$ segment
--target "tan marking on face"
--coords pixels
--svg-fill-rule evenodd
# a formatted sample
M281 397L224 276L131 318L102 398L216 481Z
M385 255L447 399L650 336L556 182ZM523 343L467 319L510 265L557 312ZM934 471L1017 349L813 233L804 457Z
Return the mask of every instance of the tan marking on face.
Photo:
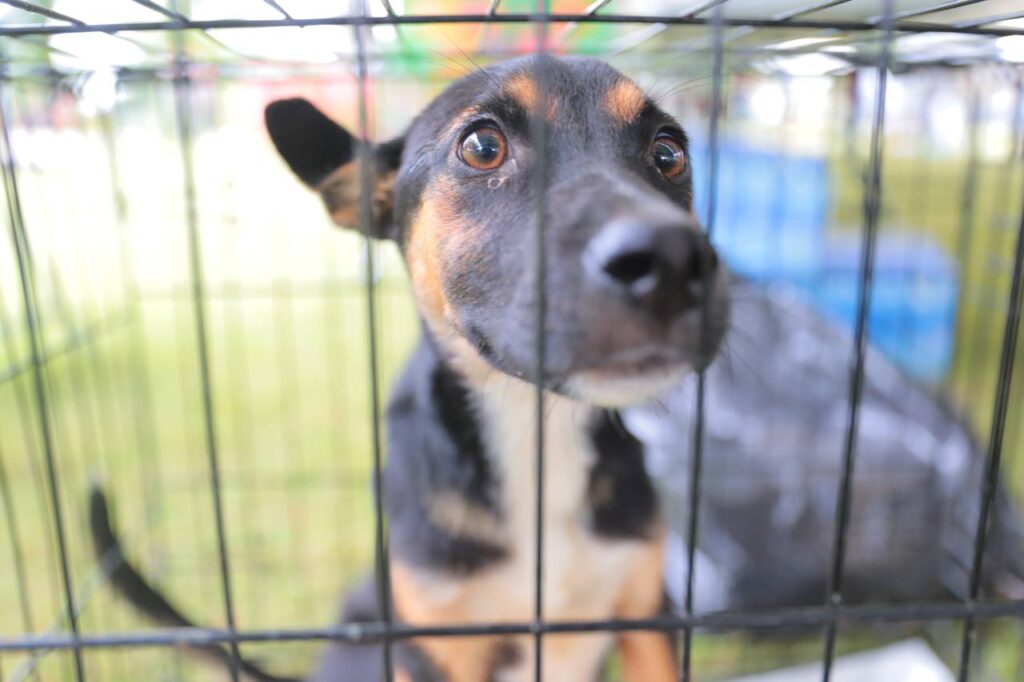
M428 503L428 516L433 524L454 536L498 545L504 541L505 532L501 523L490 510L468 500L462 495L454 491L442 491L432 496Z
M665 535L661 530L655 540L648 542L644 552L639 555L629 576L623 587L615 615L627 619L644 619L658 615L664 598L663 589L664 553ZM661 631L624 631L619 637L619 647L622 659L623 679L627 682L672 682L678 678L675 658L668 637Z
M454 365L472 384L482 384L491 371L490 367L467 340L459 333L444 287L444 270L446 263L456 263L455 267L467 267L474 262L478 227L457 215L452 208L456 188L450 178L439 178L426 190L420 207L410 225L405 248L407 266L409 270L413 293L420 313L438 342L447 350Z
M397 669L395 675L394 682L414 682L412 677L406 670L402 669Z
M406 244L406 256L414 295L421 313L434 332L440 334L448 330L447 320L449 309L442 278L441 241L445 234L457 229L457 219L451 207L451 188L447 182L440 182L425 191L423 201L410 226Z
M356 160L337 169L317 186L332 221L339 226L358 229L363 226L360 219L361 207L361 178L360 161ZM397 174L396 170L380 173L371 168L371 178L373 185L370 204L371 216L371 226L377 225L386 219L393 205L394 189Z
M438 135L438 139L445 139L452 135L457 130L466 125L469 120L480 113L481 109L477 106L473 106L466 109L456 116L451 121L446 127L443 132Z
M541 93L537 82L533 76L523 73L513 75L505 85L505 92L510 96L525 110L531 115L535 115L543 94L546 94L546 106L545 117L549 122L553 121L557 113L557 101L552 92Z
M646 98L638 86L630 80L622 79L613 84L606 93L604 99L604 106L613 120L621 124L628 124L637 118L645 106Z
M473 621L470 610L460 594L446 601L439 600L422 581L417 579L414 570L398 561L392 561L390 570L395 609L402 622L409 625L432 626L465 624ZM487 679L495 657L495 652L504 639L498 636L473 636L469 637L424 637L413 640L444 674L446 682L481 682Z

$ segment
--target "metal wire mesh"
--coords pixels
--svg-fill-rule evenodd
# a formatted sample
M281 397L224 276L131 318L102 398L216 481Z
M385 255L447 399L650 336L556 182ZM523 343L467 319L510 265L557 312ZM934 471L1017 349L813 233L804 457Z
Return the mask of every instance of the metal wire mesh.
M10 244L0 261L12 273L0 280L0 336L4 340L0 416L0 493L10 556L0 591L15 598L19 632L0 637L0 674L7 679L130 679L139 665L121 651L166 651L184 644L226 644L235 680L243 646L330 640L383 643L386 677L393 680L391 643L422 636L532 635L537 645L533 677L542 680L542 638L551 633L652 629L680 634L681 680L702 676L693 652L697 635L814 629L823 636L822 680L830 679L841 631L864 625L959 623L959 680L975 673L978 624L1004 618L1024 620L1024 600L997 599L983 593L981 579L993 499L1003 469L1024 462L1023 382L1013 366L1023 353L1018 330L1024 302L1024 206L1020 205L1022 71L992 47L998 38L1024 42L1024 10L999 1L754 3L734 0L683 3L674 11L652 16L603 0L575 12L492 1L474 13L406 14L396 5L313 8L297 3L252 0L252 15L196 17L187 7L144 0L125 1L124 20L87 21L40 3L3 0L14 11L0 27L0 143ZM842 60L850 73L875 72L866 158L858 160L858 131L839 122L853 165L864 174L858 220L860 247L846 433L837 490L831 572L821 606L734 613L700 612L693 601L704 451L705 382L700 378L691 453L684 603L677 613L647 620L551 622L543 617L544 396L537 387L536 603L532 622L412 627L391 618L387 526L382 504L381 384L404 347L400 319L411 314L387 256L367 237L358 263L324 247L291 254L280 233L260 234L268 250L302 261L319 252L314 276L297 281L279 268L270 284L224 264L243 237L252 199L202 165L217 149L200 149L196 132L220 117L213 87L224 80L254 80L275 88L281 72L301 75L309 88L338 88L355 99L358 137L371 140L382 96L371 89L388 78L376 65L400 58L400 49L373 40L379 27L404 32L435 26L492 28L501 24L533 30L536 51L566 51L568 36L586 26L626 26L609 48L590 48L597 55L662 61L684 73L681 56L703 58L708 150L704 225L714 237L721 133L727 124L729 87L759 59L812 53ZM988 438L967 598L960 602L850 605L843 603L844 559L857 461L858 416L867 349L876 247L892 177L887 169L887 83L898 74L933 69L969 83L968 152L958 196L958 251L962 265L959 316L956 363L948 387L976 413ZM68 77L48 60L75 50L50 39L80 33L113 36L139 50L137 63L117 68L120 89L133 89L148 103L145 124L172 133L148 161L181 174L174 183L155 173L159 187L141 207L132 197L147 170L137 157L126 163L124 135L133 127L117 106L84 125L94 136L110 199L95 219L115 228L93 240L79 234L67 253L54 246L68 234L39 234L35 226L50 223L47 197L64 196L76 229L89 232L98 201L76 197L83 164L51 183L13 136L36 126L37 103L66 95ZM176 588L218 605L223 626L210 629L148 630L96 602L111 567L84 561L77 514L87 478L98 471L142 499L129 535L139 535L155 569L179 577ZM258 529L283 517L294 532L277 547L302 562L342 562L317 574L320 579L352 578L358 559L374 555L382 622L336 626L248 627L267 600L259 562L267 562ZM321 67L247 54L229 39L231 31L293 29L341 26L352 33L351 50ZM983 89L994 78L1011 83L1016 98L1008 119L1010 145L996 173L981 162ZM142 286L128 229L151 213L169 236L155 248L176 261L162 287ZM374 527L360 551L316 548L305 525L337 533L339 523L347 530ZM544 374L545 291L543 269L537 284L537 376ZM298 349L298 318L319 324L319 359ZM273 567L283 598L304 593L292 566ZM355 346L338 336L365 304L365 338ZM350 418L321 430L303 415L324 406ZM286 414L259 414L253 394L279 392ZM328 465L323 454L340 447L362 459L359 466ZM176 551L192 560L166 555L173 524L193 526ZM922 36L971 40L963 51L913 41ZM245 454L273 450L271 469L249 470ZM493 60L518 50L481 41L475 54ZM536 210L538 262L544 263L544 202ZM154 328L177 336L172 353L155 347ZM543 151L548 127L542 117L532 122L533 143ZM230 196L226 215L207 215L217 192ZM275 366L277 386L257 385L262 364ZM359 161L363 187L370 187L371 162L364 148ZM272 348L248 349L250 335L273 337ZM215 244L202 227L216 221L226 243ZM366 473L372 477L374 496L353 493ZM319 521L317 507L296 501L307 495L332 511ZM66 264L90 258L102 266L71 271ZM423 58L458 62L460 55L436 52ZM182 678L187 666L177 658L169 679ZM239 562L258 567L238 584ZM532 171L538 188L547 182L543 166ZM361 193L362 215L368 220L371 196ZM685 82L669 94L681 99L693 85ZM332 349L349 346L352 357L336 358ZM181 433L168 435L167 424L178 421ZM272 220L290 223L284 208Z

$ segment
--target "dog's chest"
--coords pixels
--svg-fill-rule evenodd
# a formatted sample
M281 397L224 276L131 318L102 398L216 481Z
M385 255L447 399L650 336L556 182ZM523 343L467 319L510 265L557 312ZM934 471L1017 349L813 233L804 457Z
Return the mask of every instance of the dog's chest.
M643 550L641 541L604 538L594 531L590 498L590 475L597 456L590 434L592 409L559 397L547 396L544 408L543 614L545 621L593 620L613 617L631 568ZM530 621L535 615L537 520L537 474L536 395L532 386L515 383L484 398L487 445L498 466L502 520L510 557L464 586L470 591L462 596L479 611L480 620ZM549 679L592 680L611 638L606 634L554 637L545 648L545 672L552 675ZM524 660L506 675L508 680L517 679L529 669ZM571 646L555 646L559 638L566 644L573 640Z
M551 617L572 617L574 612L602 599L602 594L614 590L617 575L637 543L608 540L594 533L589 495L590 475L596 456L589 431L592 418L591 409L565 399L548 395L544 407L544 501L542 533L546 613ZM495 402L483 407L488 413L487 443L498 465L502 518L513 557L502 570L524 572L523 579L515 581L517 594L529 595L531 606L535 580L537 475L536 396L532 386L515 384L501 391Z
M543 618L545 622L602 620L620 615L628 585L636 585L631 577L650 560L650 537L640 523L628 526L608 520L630 517L629 509L642 507L628 493L648 483L636 447L599 434L607 414L563 398L547 395L544 406L544 498L541 534L543 541ZM469 572L433 571L398 572L398 587L414 597L400 600L406 620L421 624L526 623L535 619L537 522L537 398L534 387L510 378L496 377L488 390L476 392L472 408L480 428L480 443L490 472L492 508L457 505L454 512L437 515L445 527L477 537L486 536L488 544L500 548L501 557ZM495 638L476 638L479 648L475 654L437 650L432 655L440 665L453 666L452 660L469 669L449 675L456 682L477 682L480 678L508 682L530 681L534 658L533 638L521 635L505 642L514 645L515 656L495 660ZM613 639L609 633L545 635L543 664L545 680L594 681Z

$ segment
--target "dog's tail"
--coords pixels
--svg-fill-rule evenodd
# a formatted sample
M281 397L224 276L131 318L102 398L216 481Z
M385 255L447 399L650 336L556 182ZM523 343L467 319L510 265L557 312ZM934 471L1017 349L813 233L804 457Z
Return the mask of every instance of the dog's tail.
M94 546L101 564L109 567L111 583L116 592L156 623L169 627L196 627L194 623L152 586L142 574L126 559L120 542L111 524L106 496L99 487L93 487L90 493L90 525ZM279 676L266 671L255 664L244 659L237 661L238 671L244 678L253 682L299 682L299 678ZM215 644L196 644L187 646L191 651L211 662L226 667L235 664L232 655L222 646Z

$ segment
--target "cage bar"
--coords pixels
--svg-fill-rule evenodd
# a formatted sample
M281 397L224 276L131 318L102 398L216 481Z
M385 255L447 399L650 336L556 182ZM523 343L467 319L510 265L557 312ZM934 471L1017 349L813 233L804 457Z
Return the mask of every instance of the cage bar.
M975 542L967 604L972 604L980 597L982 574L992 505L999 479L1004 437L1013 377L1022 308L1024 304L1024 209L1022 209L1019 229L1017 234L1010 294L1007 307L992 421L977 526L974 537ZM968 681L975 631L975 619L969 616L964 620L961 658L958 679L962 682Z
M579 13L552 13L546 0L529 12L504 12L499 0L472 14L401 15L389 0L381 0L384 16L372 16L364 0L353 0L349 15L295 18L276 0L252 1L274 9L277 19L195 19L151 0L130 1L160 15L161 20L90 24L33 2L4 0L40 19L65 22L0 25L0 37L33 42L54 54L59 51L45 39L65 34L105 33L118 36L122 31L174 35L174 60L169 63L118 69L118 80L172 80L177 141L184 167L184 201L190 275L187 285L140 292L123 232L128 218L120 212L121 294L90 290L90 276L69 282L55 272L50 285L60 336L42 334L43 308L36 287L37 265L17 193L17 173L4 90L15 72L18 77L50 79L55 96L61 72L54 68L4 63L7 70L0 82L1 147L13 245L17 255L27 331L31 340L28 357L9 352L8 364L0 368L0 387L14 391L20 417L41 434L40 500L53 525L64 612L54 626L36 633L33 622L15 510L5 468L10 447L0 441L0 502L12 545L25 634L0 639L0 653L29 652L9 681L39 676L39 661L52 652L73 654L74 674L81 681L91 669L82 665L83 651L225 644L232 653L232 676L238 680L241 645L250 643L328 641L381 645L386 680L396 677L393 658L395 643L420 638L501 635L533 639L533 680L542 681L544 637L551 634L657 630L682 638L680 680L693 680L693 632L779 632L809 628L824 630L823 679L829 682L840 628L873 624L963 623L959 680L966 681L976 655L975 630L979 623L1002 618L1024 619L1024 600L986 600L981 590L989 523L1010 426L1015 354L1024 299L1024 214L1016 238L967 599L950 603L875 604L860 607L843 604L844 566L857 460L857 434L870 324L875 252L881 222L887 83L898 64L902 69L956 63L941 56L913 65L897 49L904 37L941 32L944 36L1024 37L1023 12L980 13L976 18L949 20L946 12L984 4L984 0L944 0L897 12L893 0L885 2L886 13L864 19L831 21L814 16L820 12L848 4L850 0L819 0L762 18L733 11L727 0L707 0L674 17L604 13L610 0L596 0ZM381 312L378 247L369 236L372 181L370 86L376 66L411 48L399 32L400 51L373 43L372 28L444 24L521 24L535 28L536 55L565 47L565 35L577 26L703 27L710 31L695 52L712 60L706 231L715 232L727 59L821 53L822 45L781 47L744 40L757 30L793 31L799 38L846 31L828 46L856 50L839 55L851 69L869 66L877 71L865 189L849 399L827 597L825 605L800 609L774 609L760 612L696 612L694 595L705 452L705 376L699 376L692 443L682 613L641 620L608 620L552 623L544 617L545 329L548 304L544 229L549 129L542 115L531 121L531 139L540 152L533 172L536 278L536 510L533 618L517 623L411 626L394 621L388 570L388 531L382 477L380 387L387 348L382 349L381 328L389 322ZM225 488L249 490L266 485L260 475L233 471L221 464L209 301L231 304L263 299L272 303L279 329L276 331L277 373L283 379L283 394L292 407L303 391L288 379L304 365L288 328L298 300L323 300L325 312L332 302L356 290L365 296L371 402L374 560L381 618L378 622L311 628L248 629L237 625L223 496ZM275 281L265 287L242 282L206 282L193 154L198 126L195 125L195 72L206 68L213 77L236 75L251 67L257 78L264 65L233 63L248 60L207 32L226 29L351 27L358 101L360 219L364 235L365 287L346 280ZM133 420L135 445L140 450L139 477L148 510L156 510L167 484L160 468L160 440L153 435L153 404L131 399L134 394L150 397L152 377L146 372L144 307L149 301L191 302L195 328L191 329L199 361L204 436L226 628L94 633L81 631L80 618L96 586L107 580L102 570L76 585L69 568L59 482L59 451L81 450L76 466L106 461L110 443L119 439L115 422ZM981 85L973 82L967 116L970 136L958 218L960 253L970 268L973 233L981 221L980 187L983 184L980 122L984 114ZM82 399L76 447L67 447L47 368L60 357L79 354L69 375L71 390ZM124 329L133 335L138 388L106 396L90 390L90 384L118 383L100 344ZM192 33L219 45L227 59L190 59L183 42ZM112 116L103 119L116 204L123 206ZM640 39L645 55L678 55L678 46ZM1011 171L1020 163L1015 147L1004 162L1006 203L1012 199ZM249 372L244 356L226 362L232 386ZM267 484L295 490L309 485L309 472ZM1017 69L1014 140L1021 135L1020 73ZM86 302L102 312L91 317L66 291L81 288ZM233 422L245 432L255 420L241 407ZM12 350L6 329L17 316L3 309L0 334ZM566 24L559 46L548 45L551 25ZM488 57L509 56L517 50L477 49ZM968 298L966 270L958 309L962 313ZM543 60L538 74L542 101L546 94ZM349 485L351 477L338 476L325 484ZM170 483L188 488L190 479L181 475ZM302 72L330 79L333 71L317 73L315 67ZM291 538L305 555L306 536ZM283 446L291 441L290 432L282 424ZM325 370L339 372L328 355ZM34 446L26 425L26 451ZM989 343L969 343L982 353ZM332 327L325 313L325 337ZM21 386L31 380L32 396Z
M856 317L854 335L854 364L851 371L849 407L841 477L837 499L831 571L829 576L827 602L834 607L841 605L843 598L844 567L858 432L868 334L868 318L874 274L875 249L882 202L882 190L883 136L885 121L886 88L890 65L893 0L885 0L885 34L877 72L878 84L875 98L872 125L868 180L865 188L864 215ZM826 631L823 659L823 682L830 682L838 628L836 624L829 624Z
M535 218L533 253L537 270L535 278L536 313L534 342L535 382L535 478L534 607L533 638L534 656L533 677L535 682L543 682L544 566L544 524L546 483L545 416L546 339L547 313L547 252L545 240L548 208L544 191L548 180L548 137L550 132L545 113L551 92L550 78L545 58L548 48L548 20L549 0L536 0L540 18L536 23L535 38L537 42L536 54L542 58L535 63L534 77L537 83L538 103L529 120L530 136L537 154L530 181L534 196L532 208Z
M235 614L223 508L219 455L213 403L213 388L209 357L203 267L192 153L192 137L191 78L188 69L182 36L179 32L176 36L175 70L176 74L173 85L176 123L184 174L184 200L195 334L198 357L205 443L209 472L209 488L212 497L222 595L228 632L236 632ZM229 643L230 653L229 673L233 682L239 682L241 656L237 642L233 641Z
M687 522L686 557L686 575L684 593L684 614L690 618L694 613L694 588L696 568L696 556L699 527L700 495L704 453L705 401L706 384L704 371L699 371L697 377L694 430L691 444L689 506ZM707 214L704 220L704 226L709 238L714 235L719 181L719 132L722 113L725 38L722 25L724 2L711 3L707 9L713 9L712 42L712 85L708 139L708 169ZM693 628L684 628L680 674L681 682L690 682L694 679L692 665ZM701 308L701 335L709 326L709 310L706 300ZM708 287L707 279L710 275L705 273L704 287Z
M470 24L483 22L529 24L540 20L536 14L499 13L492 15L477 14L399 15L392 17L367 16L359 19L347 16L337 16L294 19L223 19L178 21L130 22L74 25L44 24L0 26L0 37L45 36L72 33L117 33L125 31L154 32L181 30L207 31L216 29L333 26L360 24L365 26L443 24ZM941 33L998 37L1023 34L1024 29L990 25L1023 17L1023 12L1003 14L949 24L914 21L893 22L891 30L896 34ZM864 32L880 29L878 23L867 21L833 21L793 18L761 18L734 16L724 16L720 23L727 28L739 27ZM712 18L667 15L578 14L550 13L543 15L549 23L567 23L656 24L702 26L711 26ZM799 12L800 16L824 8L811 5Z
M359 221L364 238L364 254L366 273L367 330L369 347L369 358L373 472L375 500L375 563L377 571L377 598L385 629L382 650L385 682L394 680L394 667L391 635L392 613L388 543L385 527L382 446L380 440L378 332L378 315L376 305L376 278L375 273L377 247L371 235L373 164L367 97L368 77L366 58L368 36L363 22L368 16L365 0L352 0L352 14L360 20L352 25L356 46L358 124L357 131L359 142L360 212Z
M407 626L396 623L386 627L382 622L344 624L338 627L240 630L233 634L224 629L202 628L181 628L136 632L100 634L81 634L75 641L67 634L55 633L0 641L0 651L18 651L41 649L169 647L225 643L319 641L336 641L358 643L378 643L386 639L403 640L427 637L455 637L501 635L533 635L539 628L544 634L602 632L614 633L644 630L678 632L687 627L715 632L744 631L758 632L803 630L833 624L840 626L879 624L922 624L964 619L970 616L978 621L1024 617L1024 600L995 601L989 600L969 604L962 602L937 603L933 602L858 606L793 608L731 613L725 612L697 613L692 618L680 615L643 619L616 619L585 621L546 621L538 625L532 622L442 626Z
M81 649L77 644L79 632L77 617L74 605L75 600L70 571L55 452L55 438L51 418L49 397L45 379L42 355L42 341L35 289L35 275L18 192L17 172L10 137L8 112L6 102L6 75L0 72L0 154L2 158L11 238L16 257L27 331L29 336L33 368L32 375L37 420L45 457L48 489L58 549L65 612L72 639L77 642L72 648L76 682L84 682L85 676Z

